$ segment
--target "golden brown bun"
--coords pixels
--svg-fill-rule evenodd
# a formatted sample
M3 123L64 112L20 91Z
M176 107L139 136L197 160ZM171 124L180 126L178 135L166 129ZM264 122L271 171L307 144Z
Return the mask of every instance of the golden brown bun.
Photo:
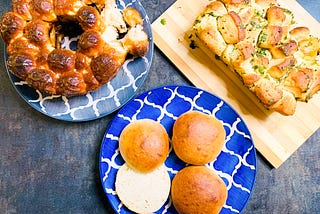
M222 179L211 170L204 166L188 166L177 173L177 175L173 178L171 188L171 195L173 204L175 208L179 214L214 214L219 213L222 207L225 203L227 198L227 189L225 184Z
M180 115L174 124L173 129L172 143L174 151L179 158L185 162L194 165L203 165L209 162L214 160L219 154L224 144L224 141L226 134L224 129L222 123L212 116L196 111L191 111Z
M163 164L167 157L169 150L169 138L167 133L165 129L161 124L149 119L142 119L129 124L123 130L120 135L119 142L119 147L120 153L128 165L134 169L141 172L151 172L162 164Z

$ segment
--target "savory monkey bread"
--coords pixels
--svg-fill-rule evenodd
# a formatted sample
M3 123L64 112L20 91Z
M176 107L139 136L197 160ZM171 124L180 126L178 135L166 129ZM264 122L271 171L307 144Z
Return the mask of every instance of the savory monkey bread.
M293 115L296 109L297 101L307 102L315 94L320 90L320 39L303 23L300 24L295 18L295 14L285 7L287 5L280 6L277 0L216 0L210 2L196 18L192 27L191 32L188 36L194 43L193 46L199 47L215 60L219 59L231 69L240 79L245 87L249 89L267 109L276 111L284 115Z
M5 13L1 19L0 30L2 38L7 45L8 61L8 68L13 74L23 80L33 88L51 94L56 94L68 96L79 95L95 90L115 77L128 55L139 58L147 53L149 45L149 38L143 30L143 21L140 13L135 8L126 8L122 11L119 10L115 0L12 0L12 11ZM62 39L66 36L79 36L77 47L76 51L61 48Z

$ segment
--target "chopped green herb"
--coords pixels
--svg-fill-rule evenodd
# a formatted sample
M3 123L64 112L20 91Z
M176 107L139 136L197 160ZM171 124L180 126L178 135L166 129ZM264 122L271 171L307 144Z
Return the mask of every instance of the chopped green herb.
M235 46L233 46L232 49L232 51L235 51L239 49Z
M258 29L262 28L260 24L254 21L251 21L250 24L254 27Z
M166 24L166 19L164 18L163 17L160 21L161 24L164 25Z
M266 67L264 66L255 65L252 67L256 72L257 70L260 74L264 74L264 73L266 69Z
M195 20L195 24L197 24L201 23L201 20L197 20L199 19Z
M283 12L289 15L292 15L292 12L290 10L283 8Z
M259 12L255 13L258 14L256 15L262 18L264 18L264 14Z
M256 54L257 52L257 56L266 56L266 49L262 48L258 50L257 50Z
M267 39L267 34L266 33L262 33L260 37L260 41L263 42L265 42Z
M207 13L211 16L216 17L216 15L212 12Z
M259 66L258 72L261 74L265 74L264 73L266 69L266 67L264 66Z

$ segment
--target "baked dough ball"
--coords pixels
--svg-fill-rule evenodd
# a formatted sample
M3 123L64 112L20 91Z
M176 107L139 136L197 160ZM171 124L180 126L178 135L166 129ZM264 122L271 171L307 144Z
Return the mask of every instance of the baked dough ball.
M188 166L177 173L175 177L173 178L171 188L171 196L173 204L175 208L179 214L214 214L219 213L226 201L227 197L227 188L225 184L222 179L211 170L204 166Z
M194 165L203 165L214 160L218 156L221 151L224 144L224 141L226 134L222 123L212 116L206 114L201 112L195 111L191 111L185 113L178 117L178 118L174 124L173 129L172 143L174 151L179 158L185 162Z
M119 141L119 145L120 153L128 165L134 169L141 172L149 172L155 169L164 163L168 155L169 149L169 138L167 133L164 127L159 123L150 119L142 119L129 124L123 130L120 135Z
M170 187L171 183L169 175L166 169L163 165L149 173L142 173L132 169L127 164L123 164L120 168L116 176L115 189L119 198L124 205L129 209L137 213L153 213L161 208L168 198L170 191Z

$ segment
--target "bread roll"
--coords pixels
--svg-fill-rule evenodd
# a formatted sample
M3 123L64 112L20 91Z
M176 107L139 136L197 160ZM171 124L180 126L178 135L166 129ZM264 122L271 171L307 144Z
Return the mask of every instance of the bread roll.
M163 165L149 173L142 173L132 169L127 164L123 164L120 168L116 176L115 189L119 198L124 205L129 209L137 213L151 213L156 211L160 209L166 201L169 195L170 191L170 187L171 183L169 175L166 169Z
M174 124L173 129L172 143L174 151L179 158L185 162L194 165L203 165L214 160L219 154L224 144L224 140L226 135L224 128L221 122L214 117L197 111L191 111L185 113L178 117L178 118Z
M129 124L123 130L120 135L119 141L119 145L120 153L128 165L134 169L141 172L150 172L160 166L165 161L169 151L169 138L167 133L165 129L161 124L154 121L150 119L142 119Z
M171 188L171 195L173 204L175 208L179 214L214 214L219 213L226 201L227 197L227 188L225 184L222 179L211 170L204 166L188 166L177 173L177 175L173 178Z

